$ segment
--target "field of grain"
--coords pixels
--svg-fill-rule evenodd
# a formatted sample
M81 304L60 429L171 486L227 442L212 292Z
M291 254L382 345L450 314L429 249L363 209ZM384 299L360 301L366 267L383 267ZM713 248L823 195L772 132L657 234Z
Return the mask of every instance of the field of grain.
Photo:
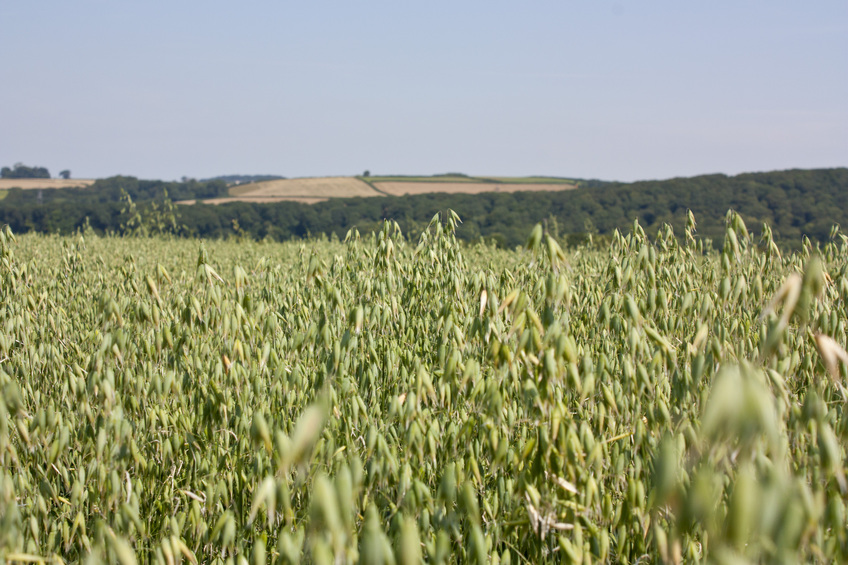
M0 563L241 564L348 563L352 564L741 563L847 563L848 555L846 455L848 238L780 254L768 227L753 235L738 215L729 212L721 252L699 238L693 216L679 235L668 226L650 238L636 221L630 234L616 231L609 244L567 251L538 223L521 249L509 251L457 242L458 216L453 211L410 238L388 221L378 233L286 242L98 236L91 231L70 236L0 233Z
M30 189L53 189L79 187L84 187L92 185L95 181L94 179L54 179L29 178L25 179L0 179L0 190L13 188Z
M511 183L485 183L451 182L377 182L373 185L379 190L392 196L413 195L431 193L459 193L476 194L490 192L552 191L558 191L574 189L577 185L560 183L533 184Z
M252 199L259 198L277 198L289 200L293 198L332 198L365 197L380 196L369 185L353 177L317 177L313 178L283 179L253 183L233 187L230 191L231 197L248 198Z

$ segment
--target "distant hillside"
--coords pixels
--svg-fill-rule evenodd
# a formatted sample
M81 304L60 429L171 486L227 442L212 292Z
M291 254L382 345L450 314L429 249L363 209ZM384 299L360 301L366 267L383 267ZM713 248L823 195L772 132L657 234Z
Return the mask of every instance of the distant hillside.
M230 187L228 196L205 200L204 203L220 204L238 201L261 203L292 201L306 203L315 203L337 198L397 196L433 193L467 193L566 190L578 187L574 180L549 177L473 177L456 173L443 175L427 176L369 176L347 177L321 177L267 180L252 182ZM196 200L179 202L183 204L195 204Z
M816 240L826 240L834 223L848 227L848 168L795 170L743 174L735 176L713 175L631 183L600 183L594 188L537 192L488 192L477 194L447 194L439 193L377 198L333 199L312 205L292 203L258 204L235 202L216 207L198 206L180 208L185 224L203 235L224 236L231 232L230 226L234 218L242 230L255 236L282 239L333 232L341 238L352 226L364 233L377 228L383 219L394 219L408 234L417 235L437 211L455 210L463 220L457 236L469 242L484 237L507 247L522 244L533 224L543 221L566 241L579 242L589 234L606 235L615 229L628 230L636 219L650 233L655 233L666 221L682 236L688 209L692 210L698 223L698 235L720 241L723 236L725 216L728 209L736 210L756 233L765 222L769 224L782 245L796 248L804 235ZM210 229L216 223L220 229Z
M287 202L259 203L259 199L283 197L257 193L251 202L226 201L218 206L198 205L177 207L181 235L223 238L235 234L280 240L323 234L342 236L354 226L363 234L378 228L384 219L394 219L410 237L416 237L436 212L454 209L463 221L456 235L466 241L476 241L482 237L508 248L522 243L535 223L543 222L567 243L577 244L591 234L603 236L617 229L628 230L636 219L648 233L654 233L666 222L682 235L688 209L692 210L698 223L698 236L720 241L724 233L724 219L728 208L737 211L755 233L768 222L782 246L797 247L804 235L820 241L828 239L833 224L848 226L848 168L747 173L735 176L713 175L631 183L596 183L576 188L560 181L558 190L528 191L529 186L516 183L519 192L443 193L436 192L405 196L376 196L368 187L376 178L337 177L338 187L324 179L313 179L311 189L323 191L345 188L347 195L372 195L377 197L337 198L324 193L294 194L289 184L265 185L268 191L289 190L288 197L314 202L319 198L330 198L318 203ZM85 224L87 216L95 230L119 232L127 219L121 215L121 189L131 194L139 210L149 209L153 200L162 200L166 190L171 198L190 200L233 198L223 181L172 183L117 177L98 181L90 188L35 191L15 189L0 192L0 224L8 222L14 231L70 232ZM463 183L451 178L454 187Z

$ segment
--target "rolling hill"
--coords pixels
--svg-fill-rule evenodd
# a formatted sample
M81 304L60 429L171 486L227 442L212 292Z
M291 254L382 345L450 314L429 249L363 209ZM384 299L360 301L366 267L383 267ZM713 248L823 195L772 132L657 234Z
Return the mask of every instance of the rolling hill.
M242 202L264 203L290 201L311 204L337 198L397 196L437 193L458 194L476 194L493 192L559 191L577 188L578 183L574 180L549 177L472 177L464 175L453 174L430 176L328 177L277 179L238 185L230 187L228 196L201 200L206 204L222 204L241 201ZM178 204L194 204L199 200L182 200Z

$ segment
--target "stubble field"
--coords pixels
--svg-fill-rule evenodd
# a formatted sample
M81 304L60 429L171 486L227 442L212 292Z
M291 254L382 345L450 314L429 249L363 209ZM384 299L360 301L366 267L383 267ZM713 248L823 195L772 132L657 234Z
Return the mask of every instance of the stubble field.
M5 179L0 179L0 190L15 188L19 188L27 190L36 189L51 189L81 187L85 187L94 184L95 180L91 179L38 179L34 178L16 179Z
M460 176L437 176L433 177L373 177L369 178L347 177L333 177L286 179L259 182L230 187L230 196L204 200L207 204L220 204L237 201L250 202L275 202L292 201L306 203L315 203L335 198L397 196L433 193L454 193L477 194L485 192L549 191L577 189L577 184L565 179L554 179L542 177L501 177L488 179ZM183 204L195 204L195 200L177 202Z
M231 196L245 199L270 197L277 198L338 198L380 196L372 188L365 183L353 177L321 177L316 178L282 179L237 186L230 189Z

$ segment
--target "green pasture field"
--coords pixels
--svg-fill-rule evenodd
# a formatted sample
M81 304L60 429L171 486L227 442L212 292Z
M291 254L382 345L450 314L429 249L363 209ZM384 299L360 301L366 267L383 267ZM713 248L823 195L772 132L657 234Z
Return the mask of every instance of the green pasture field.
M525 250L460 245L453 236L458 217L451 212L408 240L392 222L375 234L351 233L345 241L313 240L284 243L100 237L91 232L64 237L0 232L0 562L111 563L495 563L831 563L848 561L846 455L848 244L842 235L821 247L780 254L767 227L755 235L731 212L721 252L705 250L691 217L681 240L665 228L650 240L638 224L603 248L588 244L566 253L539 225L529 235Z
M577 184L575 180L557 177L531 176L527 177L486 177L482 179L488 182L492 182L508 184L563 184L572 185Z
M356 177L373 183L386 182L428 182L432 183L455 182L505 184L554 184L558 183L567 184L575 184L575 181L568 179L556 177L529 176L527 177L478 177L462 175L405 176L400 175L391 175L387 176Z

